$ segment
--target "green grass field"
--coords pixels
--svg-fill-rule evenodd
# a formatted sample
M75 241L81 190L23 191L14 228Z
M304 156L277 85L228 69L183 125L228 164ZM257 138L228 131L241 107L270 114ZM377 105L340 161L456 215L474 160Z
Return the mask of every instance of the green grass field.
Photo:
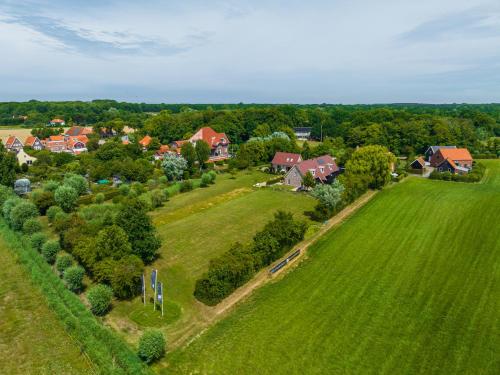
M470 184L411 178L382 192L342 225L329 233L310 249L309 258L282 279L262 288L248 301L185 348L169 354L169 367L164 373L242 374L497 374L500 366L500 161L484 161L489 170L482 184Z
M31 283L29 277L23 270L21 265L16 262L14 254L6 248L6 245L0 237L0 312L0 374L90 374L95 372L87 358L81 354L78 346L66 333L54 314L50 311L42 294Z
M200 328L210 309L195 300L193 294L195 282L208 268L210 260L228 250L232 244L238 241L245 243L272 218L274 213L280 209L291 211L299 218L306 219L303 212L314 208L315 200L304 194L266 188L261 190L252 188L253 184L269 180L272 176L256 171L239 173L236 179L231 179L229 174L220 175L215 185L174 196L160 209L152 213L153 221L162 239L163 245L160 251L161 257L146 270L148 279L152 268L159 269L160 280L165 284L166 301L164 306L166 315L162 318L159 312L154 312L152 303L144 308L139 297L129 302L119 302L110 314L110 319L115 323L115 327L122 327L129 339L131 332L148 327L160 327L165 330L170 342L175 343L181 337L199 332ZM148 297L153 297L150 288ZM134 322L132 326L124 321Z

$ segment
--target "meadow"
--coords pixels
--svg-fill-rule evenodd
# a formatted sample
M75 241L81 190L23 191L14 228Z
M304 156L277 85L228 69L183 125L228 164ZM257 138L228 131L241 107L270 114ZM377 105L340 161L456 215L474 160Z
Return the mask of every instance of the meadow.
M220 174L215 185L174 196L163 207L152 212L152 217L163 244L160 250L160 258L145 271L148 279L152 268L159 270L159 279L164 283L166 298L164 306L165 315L162 319L159 311L153 311L153 306L150 302L146 307L142 304L141 298L117 303L106 319L107 323L123 333L124 337L133 343L137 338L137 333L148 327L158 327L165 330L171 348L181 345L189 338L203 329L215 310L195 300L193 294L195 282L208 268L210 260L225 252L236 242L248 242L272 217L278 209L292 211L299 218L309 220L303 213L313 209L316 201L308 195L271 188L252 188L255 183L268 180L273 176L254 170L238 173L235 179L229 174ZM152 297L152 292L148 285L148 303Z
M32 285L29 277L17 260L13 252L7 248L4 240L0 238L0 297L0 351L2 355L0 362L0 374L92 374L97 372L85 355L81 353L79 345L68 336L55 314L47 307L47 302L39 290Z
M202 373L207 374L483 374L497 374L500 364L500 161L483 161L488 169L483 182L476 184L436 181L412 177L381 192L342 225L331 231L310 248L308 258L293 271L260 289L228 317L209 329L189 345L168 355L169 367L163 371L170 374Z

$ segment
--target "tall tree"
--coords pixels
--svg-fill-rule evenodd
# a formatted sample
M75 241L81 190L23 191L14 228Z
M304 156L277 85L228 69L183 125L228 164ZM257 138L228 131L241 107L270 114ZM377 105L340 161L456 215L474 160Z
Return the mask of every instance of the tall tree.
M195 149L191 142L186 142L182 145L181 149L181 153L182 157L186 160L188 168L191 170L194 169L195 163L197 160L197 154Z
M196 158L199 164L200 168L202 168L205 162L208 161L211 152L210 147L206 142L202 140L198 140L197 142L196 140L196 148L195 146L196 154Z
M17 162L16 158L14 154L6 151L2 143L0 141L0 184L12 187L15 181L16 177L16 168Z

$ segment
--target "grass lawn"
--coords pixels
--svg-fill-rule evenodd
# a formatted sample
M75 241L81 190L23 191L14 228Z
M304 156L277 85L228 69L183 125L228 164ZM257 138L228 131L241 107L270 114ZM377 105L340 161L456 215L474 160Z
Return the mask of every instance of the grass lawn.
M325 236L309 250L309 258L279 281L263 287L246 303L240 306L228 317L211 328L188 346L169 354L169 367L164 373L246 374L498 374L500 362L500 161L481 161L489 168L482 184L471 184L411 178L380 193L342 225Z
M50 311L42 294L30 282L29 277L16 262L14 254L6 248L6 244L0 239L0 312L0 374L89 374L95 372L87 358L81 355L79 347L66 333L54 314Z
M229 174L220 175L215 185L174 196L160 209L152 213L154 223L163 241L160 258L146 270L148 281L152 267L159 270L160 280L164 282L166 297L165 308L166 316L162 318L158 311L154 313L152 303L144 308L139 297L132 301L118 303L109 316L110 323L130 337L130 333L149 326L163 327L171 344L175 345L176 340L197 331L197 327L205 320L210 309L195 300L193 296L195 281L207 270L210 260L228 250L232 244L238 241L245 243L270 220L275 212L280 209L288 210L305 219L303 212L314 208L315 200L307 195L293 192L276 190L270 188L256 189L251 187L254 183L269 180L272 176L256 171L239 173L236 179L231 179ZM153 296L148 286L149 297ZM125 319L134 324L125 324Z

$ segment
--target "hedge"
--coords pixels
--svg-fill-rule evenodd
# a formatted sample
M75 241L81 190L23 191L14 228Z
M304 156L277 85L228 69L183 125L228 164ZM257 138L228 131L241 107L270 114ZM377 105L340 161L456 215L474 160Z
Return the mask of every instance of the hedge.
M79 343L81 350L85 352L97 369L97 372L104 374L151 374L150 370L144 365L133 351L113 332L99 323L92 314L82 303L78 297L66 288L63 283L38 253L28 245L27 241L18 234L10 230L3 219L0 222L0 233L10 246L11 251L15 252L31 278L34 286L39 287L46 299L49 308L53 310L69 335Z

